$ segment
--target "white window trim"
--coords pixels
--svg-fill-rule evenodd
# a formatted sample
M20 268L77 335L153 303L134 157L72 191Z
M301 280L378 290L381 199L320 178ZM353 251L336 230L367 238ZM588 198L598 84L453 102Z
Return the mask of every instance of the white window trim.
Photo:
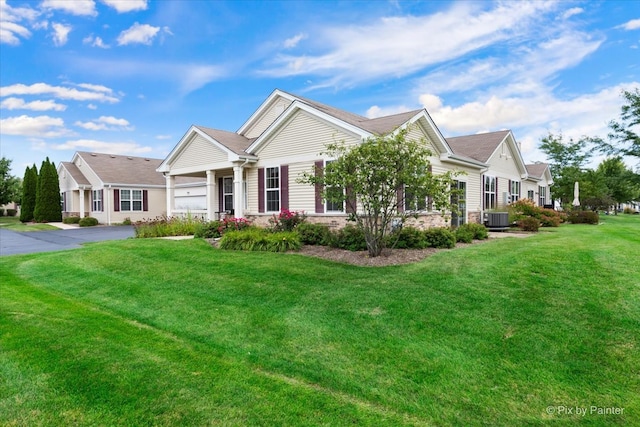
M519 181L511 181L510 196L511 203L512 202L514 202L520 199L521 186L521 182ZM517 186L517 191L513 193L513 189L515 183Z
M230 211L234 209L234 197L235 199L234 188L233 177L234 176L231 175L227 176L223 176L222 179L222 199L223 205L221 211ZM225 180L228 180L226 179L231 179L231 193L226 193L225 190ZM232 196L231 207L226 206L226 198L227 194Z
M264 193L265 212L268 213L280 212L282 204L281 201L281 169L280 164L276 166L269 166L264 168ZM278 185L277 189L278 193L278 210L269 210L268 195L270 191L272 192L276 190L275 188L268 188L268 178L267 173L268 169L277 169L278 173Z
M119 203L120 205L119 207L121 212L144 212L144 193L142 189L128 189L119 189L120 197ZM134 201L139 201L133 198L133 191L140 191L140 200L139 198L140 206L140 210L133 209L134 205ZM122 205L123 201L128 201L130 205L130 209L123 209ZM123 191L128 191L130 195L130 198L126 200L123 199Z
M325 199L324 202L324 213L327 214L342 214L346 213L346 201L343 201L342 206L342 210L337 210L329 209L329 205L330 203L329 201ZM324 167L326 170L327 164L328 164L336 160L334 159L326 159L324 162ZM344 195L345 190L346 189L342 188L343 193Z
M103 201L101 196L102 190L92 190L92 207L91 205L92 212L101 212L103 211L102 207ZM96 203L100 204L96 207ZM97 207L99 208L97 209L95 208Z
M497 199L496 187L497 181L497 177L493 176L485 175L483 193L485 204L485 210L490 210L498 208ZM487 203L487 195L493 194L493 206L489 206L489 203ZM487 185L489 180L493 180L493 190L487 190Z

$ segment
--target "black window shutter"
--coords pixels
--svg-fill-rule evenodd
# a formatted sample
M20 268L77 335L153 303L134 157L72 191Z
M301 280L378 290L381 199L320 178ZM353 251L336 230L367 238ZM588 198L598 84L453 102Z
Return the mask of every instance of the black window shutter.
M148 211L148 190L143 190L143 195L142 193L143 199L143 211Z
M265 168L259 168L258 171L258 210L261 214L265 212Z
M324 213L324 205L322 196L322 192L323 188L321 184L315 184L315 213ZM324 161L320 160L315 162L315 174L316 178L322 178L324 171Z
M288 165L280 165L280 198L281 204L280 209L281 211L289 209L289 188L288 169L289 169Z

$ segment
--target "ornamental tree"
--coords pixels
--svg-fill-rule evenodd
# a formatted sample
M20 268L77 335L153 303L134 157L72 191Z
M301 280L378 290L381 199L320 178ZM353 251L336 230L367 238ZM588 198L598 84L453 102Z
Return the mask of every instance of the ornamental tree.
M12 160L2 157L0 160L0 175L1 179L0 184L0 205L4 205L13 202L17 202L20 197L20 180L11 174L11 166Z
M36 196L36 202L34 212L34 219L38 222L58 222L62 221L62 212L60 196L59 179L55 165L47 159L42 164L38 178Z
M20 222L28 222L34 220L34 212L36 201L37 184L38 178L38 172L35 164L31 167L27 167L24 174L22 190L20 218Z
M407 140L407 129L400 129L391 134L371 137L354 146L348 146L343 142L328 144L322 156L336 160L329 162L323 170L303 175L302 181L322 188L322 197L331 202L344 205L351 218L364 233L369 255L373 257L379 256L384 248L393 224L402 225L408 217L416 215L415 211L405 210L405 195L410 195L412 200L431 198L434 207L444 213L456 208L451 203L453 178L457 173L450 172L440 175L434 175L431 171L429 158L432 154L423 138L421 141Z

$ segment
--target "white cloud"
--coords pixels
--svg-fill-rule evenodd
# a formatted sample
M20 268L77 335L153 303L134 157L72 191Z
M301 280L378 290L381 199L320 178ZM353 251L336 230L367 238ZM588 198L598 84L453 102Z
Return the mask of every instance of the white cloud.
M575 15L581 14L584 13L584 9L578 7L574 7L567 10L562 14L562 19L566 20Z
M408 107L404 105L400 105L383 107L379 107L377 104L366 110L365 116L368 118L374 118L387 116L405 112L410 111L417 108Z
M285 40L283 44L284 48L287 49L293 48L297 46L300 41L307 38L307 34L301 33Z
M93 110L97 110L98 107L96 105L92 104L88 104L87 107L89 109Z
M124 13L134 11L143 10L147 10L147 0L100 0L105 4L113 8L119 13Z
M101 116L100 118L87 122L82 122L78 121L74 124L79 127L89 130L97 131L100 130L107 130L111 131L116 130L134 130L134 127L130 125L128 121L124 119L119 119L115 117L111 116Z
M20 44L21 39L29 38L31 34L30 30L22 23L23 20L30 24L39 16L39 12L29 7L12 7L7 4L6 0L0 0L0 44L6 44L15 46Z
M640 19L634 19L625 23L618 27L618 28L622 28L626 30L635 30L640 29Z
M59 111L63 111L67 109L66 105L59 104L52 100L42 101L39 100L30 102L25 102L23 99L11 97L3 100L0 104L0 108L11 110L22 109L26 110L41 111L46 111L50 110Z
M103 85L98 85L86 83L79 83L81 84L77 84L77 86L91 91L98 92L109 93L109 94L113 93L113 90Z
M173 138L173 136L168 134L164 134L166 135L156 135L155 138L159 140L168 140Z
M73 15L82 16L97 16L97 12L95 9L95 2L92 0L44 0L42 4L41 3L42 8L52 10L59 10Z
M25 27L21 25L11 22L0 20L0 43L7 44L15 46L20 44L20 38L28 38L31 36L31 32Z
M117 39L118 45L125 45L137 43L140 44L150 45L160 29L160 27L154 27L147 24L139 24L137 21L133 26L128 29L121 32Z
M83 44L89 45L93 47L98 47L100 48L107 49L111 47L107 44L105 44L101 38L97 36L89 35L83 39Z
M68 35L72 28L71 26L58 23L52 23L52 27L54 31L52 35L54 43L54 45L58 46L62 46L66 44L68 40Z
M16 84L8 86L0 87L0 97L15 95L38 95L49 94L60 99L68 99L80 101L93 101L115 103L119 102L118 98L107 94L102 91L85 91L67 87L57 86L53 86L43 83L37 83L29 86L22 84Z
M139 154L151 152L153 148L146 146L141 146L134 142L111 142L88 139L80 139L76 140L70 140L62 144L51 145L54 150L85 150L96 151L108 154Z
M64 121L60 118L56 118L48 116L41 116L33 117L25 115L15 117L11 117L0 120L0 133L4 135L14 135L35 137L44 138L50 138L71 135L74 134L64 127Z
M541 15L558 5L547 2L514 2L498 3L492 10L480 10L481 3L469 2L457 2L448 10L424 16L403 16L383 18L371 24L334 26L322 29L313 39L323 52L318 54L296 55L282 54L274 58L273 67L261 73L273 76L288 76L306 74L324 75L328 80L325 85L348 84L375 79L405 76L430 66L461 57L466 54L488 47L500 42L511 43L530 30L531 22L541 19Z

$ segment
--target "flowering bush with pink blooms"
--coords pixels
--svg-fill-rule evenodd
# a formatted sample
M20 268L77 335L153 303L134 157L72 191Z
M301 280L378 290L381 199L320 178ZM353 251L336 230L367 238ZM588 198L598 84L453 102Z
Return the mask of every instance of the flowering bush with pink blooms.
M274 214L272 218L268 220L274 232L275 231L292 231L300 224L304 223L307 217L304 211L297 211L283 210L277 215Z

